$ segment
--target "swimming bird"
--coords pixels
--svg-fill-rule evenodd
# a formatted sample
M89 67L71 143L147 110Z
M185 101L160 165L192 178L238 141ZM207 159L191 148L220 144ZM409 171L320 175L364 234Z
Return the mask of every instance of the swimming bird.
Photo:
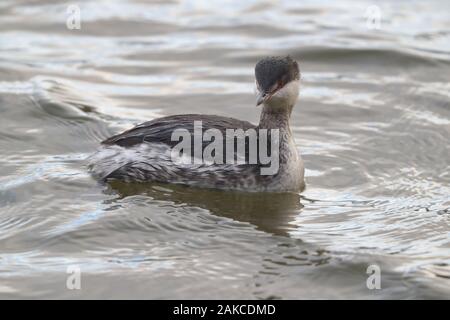
M299 95L300 71L297 62L289 56L281 57L266 57L257 62L255 69L255 80L257 92L256 105L262 107L259 125L233 118L214 115L191 114L175 115L158 118L138 125L133 128L103 141L99 150L88 159L88 167L93 176L102 181L118 180L128 182L158 182L180 184L197 187L256 192L276 192L301 191L304 187L304 167L302 159L297 150L290 127L291 113ZM183 133L195 141L190 140L183 146L191 146L194 152L186 155L178 151L186 151L181 148L174 153L174 149L180 144L180 139L174 139L174 132ZM214 161L205 161L205 151L215 149L210 154ZM209 133L209 139L204 139L207 132L215 134L214 141ZM196 145L196 140L198 132L203 140ZM215 148L211 148L210 142L216 142ZM265 155L261 151L271 149ZM271 159L276 165L266 162ZM229 136L229 131L235 134Z

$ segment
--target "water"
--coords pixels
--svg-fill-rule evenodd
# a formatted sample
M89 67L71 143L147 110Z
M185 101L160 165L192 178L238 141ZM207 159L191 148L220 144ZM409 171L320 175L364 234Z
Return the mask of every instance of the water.
M450 145L450 6L448 1L398 1L394 3L375 1L382 17L379 25L366 17L373 2L243 1L225 1L219 5L208 1L149 2L143 1L78 1L81 11L81 30L66 29L67 4L59 1L5 1L0 2L0 298L433 298L450 298ZM201 190L165 185L100 185L87 174L83 160L95 150L102 139L136 124L159 116L181 113L220 114L257 122L260 110L254 106L253 66L264 55L288 54L299 60L302 74L301 96L293 114L293 132L305 162L307 189L301 194L250 194ZM381 267L381 290L369 290L366 285L368 265ZM67 290L68 266L81 269L81 290Z

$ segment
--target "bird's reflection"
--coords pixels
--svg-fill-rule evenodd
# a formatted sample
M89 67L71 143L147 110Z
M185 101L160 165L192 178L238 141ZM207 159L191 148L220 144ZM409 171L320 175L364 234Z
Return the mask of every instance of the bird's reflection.
M168 201L177 204L183 204L194 207L205 209L216 215L233 219L237 221L250 223L256 226L259 230L273 234L287 236L288 232L292 227L291 223L300 212L303 206L300 202L300 195L295 193L260 193L238 192L229 192L217 190L192 188L184 186L164 184L136 184L124 183L116 181L110 183L110 187L122 198L134 195L146 195L158 201Z

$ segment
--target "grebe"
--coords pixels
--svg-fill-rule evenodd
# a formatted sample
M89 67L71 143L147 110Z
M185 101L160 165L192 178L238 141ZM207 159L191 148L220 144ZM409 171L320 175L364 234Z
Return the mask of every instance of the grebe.
M249 122L227 117L212 115L191 114L167 116L143 123L129 130L104 140L100 149L88 159L88 167L93 176L102 181L118 180L128 182L162 182L187 185L196 187L257 192L276 192L301 191L304 187L304 166L300 155L297 151L290 127L290 115L299 95L300 72L297 62L287 55L286 57L268 57L261 60L255 65L255 74L257 93L257 106L263 104L259 124L255 126ZM202 156L208 147L208 142L202 140L200 144L200 161L193 160L196 154L181 155L177 152L178 159L174 159L174 149L179 143L179 139L174 140L173 133L178 131L186 133L195 140L199 122L201 124L200 133L201 137L206 132L213 132L217 134L214 138L217 147L212 153L219 161L205 161ZM236 135L231 137L238 147L232 145L231 154L233 162L225 161L225 156L217 153L224 153L230 139L228 133L231 128L241 133L256 132L256 141L248 136ZM259 153L256 160L251 159L251 150L261 151L270 149L270 158L276 162L275 171L261 174L268 165ZM238 161L240 155L239 140L245 148L245 156ZM223 136L228 137L222 141L216 140ZM194 141L193 149L197 148Z

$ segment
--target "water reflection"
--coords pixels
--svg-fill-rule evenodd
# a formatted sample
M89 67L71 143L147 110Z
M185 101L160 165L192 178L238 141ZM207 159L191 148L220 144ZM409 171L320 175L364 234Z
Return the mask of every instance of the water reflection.
M132 184L115 181L110 184L112 190L118 193L121 199L135 195L146 195L157 201L167 201L179 205L183 205L205 209L218 216L225 217L241 222L247 222L252 224L262 231L278 235L288 236L288 231L295 227L292 223L297 215L299 215L303 206L300 201L300 195L296 193L274 193L270 194L264 193L228 192L217 190L201 189L175 185L163 184L150 184L134 183Z

